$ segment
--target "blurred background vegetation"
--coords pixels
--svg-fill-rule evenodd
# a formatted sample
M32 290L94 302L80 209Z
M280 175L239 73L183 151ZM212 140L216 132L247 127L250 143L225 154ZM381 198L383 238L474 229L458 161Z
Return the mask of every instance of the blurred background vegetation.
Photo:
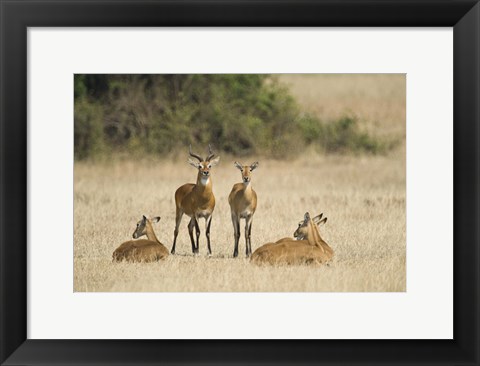
M76 74L74 78L74 136L75 156L77 160L127 155L131 157L150 155L162 156L182 151L190 144L204 148L208 143L212 143L216 151L231 154L239 157L253 154L275 158L295 157L306 149L314 150L320 153L359 154L386 154L397 146L404 136L396 131L390 134L375 133L375 128L367 129L362 125L375 126L376 121L362 121L353 110L342 108L340 113L330 114L310 108L304 108L304 103L299 103L298 99L305 95L302 83L296 83L299 93L289 86L292 76L284 78L275 75L243 74L206 75L200 74L164 75L130 75ZM404 122L404 103L402 116L396 116L396 121ZM315 107L322 103L320 99L312 102Z

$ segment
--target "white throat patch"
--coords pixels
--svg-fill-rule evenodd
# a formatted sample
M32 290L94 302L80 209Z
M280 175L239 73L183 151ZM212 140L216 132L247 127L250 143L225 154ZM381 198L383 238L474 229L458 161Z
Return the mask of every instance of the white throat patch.
M209 177L207 176L202 176L200 180L201 184L203 185L207 185L209 180Z

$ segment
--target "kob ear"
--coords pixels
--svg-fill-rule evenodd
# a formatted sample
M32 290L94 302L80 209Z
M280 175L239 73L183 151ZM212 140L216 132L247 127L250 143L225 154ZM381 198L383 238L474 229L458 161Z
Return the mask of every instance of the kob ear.
M219 163L220 159L220 157L218 156L212 160L209 161L209 163L212 167L217 165Z
M189 158L187 162L192 166L196 168L199 168L200 165L199 162L196 161L190 158Z
M153 217L151 220L152 223L157 223L159 222L161 218L158 216L157 217Z
M304 221L306 221L310 220L310 216L309 212L306 212L304 216Z
M238 168L239 170L243 170L243 168L242 164L236 161L234 162L234 166Z
M316 224L319 226L325 224L327 221L327 217L324 218Z
M250 165L250 171L252 171L256 169L259 165L259 164L258 162L254 162L254 163Z
M142 215L142 219L144 223L145 222L147 221L147 217L144 215Z
M312 219L314 223L318 225L323 215L323 213L322 213L318 215Z

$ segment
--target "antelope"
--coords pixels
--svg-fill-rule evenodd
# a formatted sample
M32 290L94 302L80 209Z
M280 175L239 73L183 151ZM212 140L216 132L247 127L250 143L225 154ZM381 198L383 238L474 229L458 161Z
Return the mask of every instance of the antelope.
M184 213L191 218L188 225L188 229L192 247L192 251L195 255L199 253L199 238L200 234L199 221L200 218L205 218L205 223L208 252L211 256L210 230L212 215L215 205L215 198L212 189L212 182L210 170L219 163L220 157L213 157L216 155L212 152L211 145L208 146L208 156L204 159L196 154L192 153L190 144L188 163L198 169L197 179L196 184L185 184L178 188L175 193L176 215L176 224L174 232L174 239L171 254L175 253L176 242L180 224ZM196 246L193 236L193 230L194 226L196 233Z
M128 262L151 262L165 259L169 254L168 249L159 241L154 232L152 223L158 223L161 217L154 217L149 220L144 214L142 219L138 222L132 238L137 239L145 235L146 235L148 239L132 240L122 243L113 253L112 260L119 262L125 259Z
M297 229L294 233L294 238L297 240L303 240L306 238L307 232L307 226L304 226L304 220L301 220L298 225ZM322 224L326 223L327 219L326 216L322 221L323 212L312 219L313 223L317 225L317 226L321 226ZM286 241L290 241L293 239L289 237L285 237L275 242L276 243L278 243Z
M247 257L251 256L251 229L253 218L257 204L257 196L251 185L252 172L258 167L259 163L255 162L249 166L244 166L236 161L233 165L241 171L242 179L242 183L235 183L229 195L228 200L231 210L231 217L234 230L234 250L233 257L237 257L240 234L240 219L245 219L245 231L246 253Z
M304 225L304 220L301 220L298 225L297 229L294 233L294 237L298 240L304 240L308 233L308 229L307 231L308 226ZM323 212L312 219L313 223L319 226L326 223L327 219L327 217L326 217L322 219L323 215Z
M260 247L252 254L251 261L257 264L269 264L273 265L286 264L321 264L330 261L333 256L333 250L321 237L317 227L311 218L308 212L306 212L303 220L293 235L298 238L303 237L303 239L298 240L285 238L273 243L268 243ZM319 224L326 222L326 218L322 219L317 219Z

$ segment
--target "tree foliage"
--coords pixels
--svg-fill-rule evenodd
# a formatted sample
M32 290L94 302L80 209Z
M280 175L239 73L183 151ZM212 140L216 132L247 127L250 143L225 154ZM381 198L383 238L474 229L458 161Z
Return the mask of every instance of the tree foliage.
M74 76L75 116L75 158L80 159L121 151L144 154L164 154L189 145L202 146L212 143L215 149L240 156L254 154L261 154L280 158L298 153L309 143L325 147L325 151L339 151L351 149L352 134L357 139L356 119L345 122L339 127L328 127L312 116L301 116L297 105L286 89L274 77L267 75L220 74L216 75L185 74L177 75L121 75L79 74ZM375 146L366 134L362 139L375 151ZM330 148L332 135L341 147ZM363 150L361 144L354 149Z

